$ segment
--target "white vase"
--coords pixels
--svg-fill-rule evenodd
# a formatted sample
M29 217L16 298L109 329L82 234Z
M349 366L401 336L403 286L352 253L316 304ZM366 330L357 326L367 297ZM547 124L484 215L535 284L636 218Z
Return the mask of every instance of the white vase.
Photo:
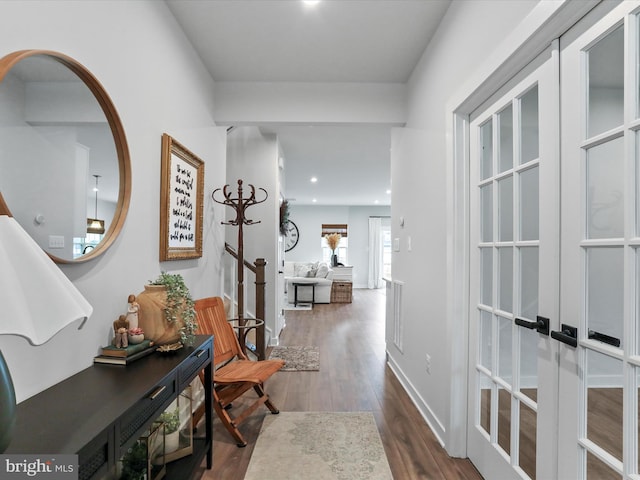
M179 430L177 430L169 434L165 434L165 454L171 453L175 451L179 448Z

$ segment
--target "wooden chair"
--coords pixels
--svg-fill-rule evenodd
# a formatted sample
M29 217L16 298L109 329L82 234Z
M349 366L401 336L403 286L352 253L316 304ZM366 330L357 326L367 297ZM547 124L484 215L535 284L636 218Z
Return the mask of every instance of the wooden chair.
M232 326L227 320L223 300L219 297L209 297L195 301L195 308L198 325L198 333L213 335L214 339L214 372L213 405L216 413L227 430L235 439L239 448L248 445L238 428L239 425L254 411L263 403L274 414L280 413L278 409L273 405L264 390L264 382L283 367L285 361L279 360L268 360L256 361L248 360L242 351L236 335ZM233 417L230 415L231 403L253 388L259 397L250 405Z

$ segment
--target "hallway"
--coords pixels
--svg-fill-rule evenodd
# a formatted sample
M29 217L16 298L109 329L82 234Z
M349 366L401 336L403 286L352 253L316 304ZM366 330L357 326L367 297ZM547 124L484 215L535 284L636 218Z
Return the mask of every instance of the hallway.
M438 442L386 364L384 339L385 305L384 289L378 290L355 289L352 304L317 304L312 311L286 311L286 327L282 335L282 345L318 346L320 351L320 372L278 372L266 385L266 389L280 411L373 411L394 478L398 480L431 479L481 479L480 475L468 460L450 458ZM214 424L214 469L203 476L204 480L243 480L266 409L261 408L240 426L249 444L246 448L237 448L231 437L220 426L216 418Z

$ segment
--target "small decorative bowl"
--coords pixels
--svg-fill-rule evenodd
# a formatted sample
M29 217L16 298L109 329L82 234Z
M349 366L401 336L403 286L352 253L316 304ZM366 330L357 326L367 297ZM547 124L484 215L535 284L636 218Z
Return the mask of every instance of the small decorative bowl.
M139 334L133 335L129 334L128 336L128 340L130 344L137 344L141 343L144 339L144 334Z

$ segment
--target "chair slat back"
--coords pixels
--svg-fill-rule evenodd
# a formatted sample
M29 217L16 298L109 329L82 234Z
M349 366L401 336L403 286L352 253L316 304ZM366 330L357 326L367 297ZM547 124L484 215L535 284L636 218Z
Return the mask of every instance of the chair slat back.
M245 358L240 348L237 337L231 325L227 320L223 300L219 297L210 297L201 299L195 301L195 308L198 325L198 333L213 335L214 339L214 365L225 363L237 356L243 359Z

